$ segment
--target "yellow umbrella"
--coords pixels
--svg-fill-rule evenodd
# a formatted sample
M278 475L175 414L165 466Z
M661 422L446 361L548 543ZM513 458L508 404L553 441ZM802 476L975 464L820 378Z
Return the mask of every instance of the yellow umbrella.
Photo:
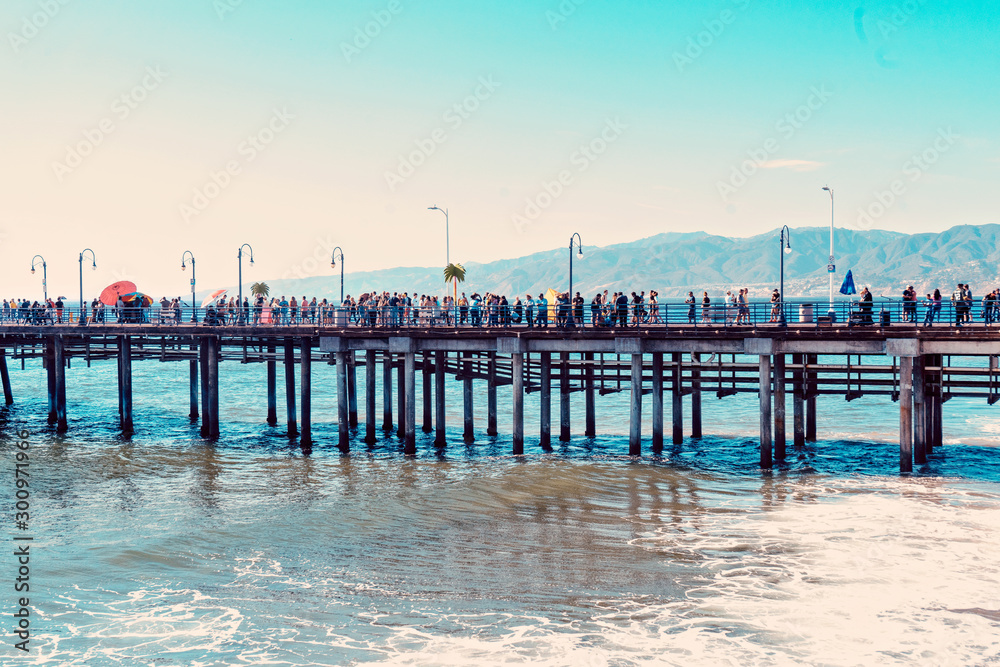
M557 314L557 299L561 292L551 288L546 291L545 297L548 303L548 316L550 321L554 321Z

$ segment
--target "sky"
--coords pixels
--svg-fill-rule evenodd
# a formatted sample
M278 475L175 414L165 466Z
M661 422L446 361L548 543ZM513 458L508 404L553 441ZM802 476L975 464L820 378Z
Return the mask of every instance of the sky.
M830 225L832 202L836 226L910 233L940 231L959 224L1000 223L993 190L1000 174L1000 87L995 85L1000 65L1000 3L923 0L868 1L662 0L321 1L317 0L5 0L0 7L0 134L0 293L41 298L41 271L29 272L36 253L47 262L49 296L79 297L79 253L90 247L83 279L86 299L114 280L127 279L154 297L189 294L190 269L180 270L184 251L195 255L199 291L236 285L240 245L250 244L243 263L244 290L254 280L339 275L329 264L334 247L342 248L346 271L465 262L486 262L564 246L578 232L585 246L603 246L675 230L745 237L781 227Z

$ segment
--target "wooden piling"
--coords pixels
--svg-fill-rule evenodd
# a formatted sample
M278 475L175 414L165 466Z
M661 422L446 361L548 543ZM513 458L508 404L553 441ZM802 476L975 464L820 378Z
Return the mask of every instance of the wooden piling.
M365 359L365 415L366 419L365 432L365 443L370 445L375 444L376 440L375 404L376 364L376 354L375 350L366 350Z
M416 455L415 438L416 407L415 396L415 354L412 349L404 354L405 392L406 397L405 406L404 454L411 456Z
M189 415L189 419L193 422L197 422L199 418L199 364L194 354L189 362L189 402L190 406ZM193 341L190 345L190 351L197 353L198 347L197 342Z
M209 437L216 440L220 434L219 395L219 370L220 340L218 336L210 336L206 339L208 350L208 406L211 416L210 422Z
M487 436L498 436L497 421L497 364L495 352L488 352L488 369L487 392L488 411Z
M793 372L793 445L798 448L804 446L805 442L804 411L804 374L801 366L804 358L802 354L794 354L791 362L797 367Z
M643 357L642 353L632 353L631 358L630 412L629 451L629 456L641 456L642 402L642 375Z
M5 405L12 405L14 401L8 366L6 358L6 349L0 349L0 382L2 385Z
M267 412L266 423L272 427L277 425L277 405L276 382L276 359L275 355L276 351L275 345L269 344L267 348L268 356L266 363L267 399Z
M691 384L691 432L693 438L701 438L703 433L702 424L701 383L701 357L700 353L692 353Z
M941 370L944 365L944 355L934 355L934 364L940 369L934 373L934 388L932 405L933 415L932 447L927 448L930 451L943 445L943 407L944 391L943 384L944 376Z
M463 436L464 442L468 444L474 442L473 391L473 387L471 363L471 353L467 352L463 354L463 365L462 369L463 377L463 397L464 427Z
M286 398L287 434L289 438L297 437L298 433L296 410L295 379L294 370L294 339L286 338L284 344L285 394Z
M405 359L401 357L396 367L397 373L397 410L398 420L396 432L397 436L401 439L405 439L406 417L406 393Z
M784 354L776 354L774 358L774 366L773 370L774 380L774 458L779 461L784 461L786 457L786 389L785 385L786 373L786 358Z
M559 399L560 429L559 441L567 443L570 439L570 391L569 368L569 352L560 352Z
M421 371L422 381L422 432L429 433L433 431L433 408L432 397L433 369L430 362L431 353L425 352L422 356L422 367Z
M817 434L816 393L817 389L816 378L817 375L815 371L808 371L806 374L806 413L805 436L805 441L815 442L817 438ZM814 365L818 363L818 355L811 355L806 355L807 364Z
M551 445L551 352L542 352L539 354L540 360L540 445L544 448L549 448Z
M683 398L682 375L682 353L672 353L672 440L673 444L679 444L683 443Z
M913 404L912 408L913 420L913 448L914 464L925 464L927 460L926 444L927 440L926 389L926 377L924 371L926 361L924 356L920 356L913 359L913 375L912 379L913 391Z
M596 416L594 368L594 352L584 353L585 365L585 436L592 438L596 436Z
M772 462L771 397L771 355L759 355L759 392L760 414L760 464L761 468L767 469L772 467Z
M663 391L664 387L663 372L663 353L655 351L652 355L652 384L653 388L652 399L652 439L651 448L654 453L662 453L663 445Z
M54 364L56 385L56 413L57 433L64 433L68 430L66 396L66 378L65 374L66 366L66 360L64 354L64 342L62 336L53 336L54 357L53 360Z
M57 391L56 384L55 363L54 359L55 355L55 337L51 336L46 339L44 351L44 360L47 376L47 387L48 409L47 424L52 425L57 423L56 404L56 395Z
M435 352L434 360L435 364L434 370L435 394L435 446L439 447L443 447L447 444L446 437L446 415L445 392L445 375L447 360L447 351L439 350Z
M513 435L513 446L512 453L516 456L523 455L524 436L523 399L524 395L523 376L523 353L518 352L512 354L512 371Z
M200 435L204 438L209 438L211 430L211 411L209 397L208 347L207 338L201 338L199 345L199 360L201 383L201 420ZM119 400L121 399L120 382L119 383Z
M347 352L343 351L335 352L337 387L338 425L338 446L343 451L349 451L349 410L347 358ZM371 376L371 370L367 373Z
M358 424L357 378L355 352L351 350L347 352L348 358L348 402L349 416L348 423L351 428L356 428Z
M134 433L132 378L132 349L130 336L120 336L119 340L121 359L121 398L122 410L120 426L124 434Z
M382 365L383 373L382 384L383 422L382 427L383 431L392 431L393 427L392 396L392 370L393 356L391 352L383 352L383 360Z
M312 446L311 428L311 339L303 336L300 340L300 392L301 398L300 445L304 450Z
M905 356L899 359L900 364L899 393L900 453L900 473L907 473L912 472L913 462L913 421L912 417L913 397L912 387L913 375L913 357Z

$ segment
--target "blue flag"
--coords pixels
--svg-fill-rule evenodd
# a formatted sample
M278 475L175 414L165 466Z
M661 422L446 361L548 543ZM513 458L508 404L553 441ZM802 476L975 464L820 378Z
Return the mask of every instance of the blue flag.
M851 269L849 270L846 275L843 283L840 289L840 293L846 295L853 295L857 293Z

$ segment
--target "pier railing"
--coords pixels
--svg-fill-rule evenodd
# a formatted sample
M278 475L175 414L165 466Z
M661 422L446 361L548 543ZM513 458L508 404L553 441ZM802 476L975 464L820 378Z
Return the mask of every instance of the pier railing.
M541 314L539 309L498 305L461 307L377 306L346 307L325 305L299 307L195 308L187 305L175 308L147 307L88 307L84 324L157 325L197 324L203 326L250 326L268 328L288 326L311 326L341 328L423 328L442 327L465 328L550 328L616 329L627 327L653 328L674 326L723 328L747 326L900 326L984 324L988 326L999 320L1000 311L975 305L966 311L947 300L938 308L927 302L909 303L893 300L879 300L873 302L837 301L830 310L829 304L797 301L778 304L759 302L737 305L670 302L657 304L631 304L625 309L588 304L575 308L549 305ZM41 325L80 324L79 309L9 308L0 313L0 324Z

